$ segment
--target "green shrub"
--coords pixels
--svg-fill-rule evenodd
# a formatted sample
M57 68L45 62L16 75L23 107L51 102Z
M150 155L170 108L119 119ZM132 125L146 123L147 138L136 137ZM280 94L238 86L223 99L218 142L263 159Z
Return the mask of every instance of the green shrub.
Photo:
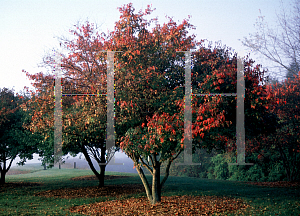
M271 167L270 172L268 176L268 181L287 181L286 174L285 176L285 171L283 165L281 163L277 163L275 164Z

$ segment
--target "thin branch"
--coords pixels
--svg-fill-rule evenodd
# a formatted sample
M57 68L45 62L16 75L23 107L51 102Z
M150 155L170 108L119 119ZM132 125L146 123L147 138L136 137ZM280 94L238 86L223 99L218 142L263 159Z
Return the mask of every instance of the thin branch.
M142 157L140 155L139 158L142 164L148 169L151 174L153 174L153 171L149 165L145 163Z

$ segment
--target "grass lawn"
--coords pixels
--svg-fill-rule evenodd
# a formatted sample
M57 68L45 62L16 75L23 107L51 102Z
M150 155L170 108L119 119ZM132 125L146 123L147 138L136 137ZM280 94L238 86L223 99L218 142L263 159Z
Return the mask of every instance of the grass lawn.
M120 197L108 196L65 198L52 196L34 196L38 193L49 194L54 190L97 186L98 182L94 180L81 180L75 181L70 178L89 175L93 175L92 171L88 170L70 169L61 169L55 168L44 170L35 166L31 170L27 164L26 170L31 172L29 173L18 175L6 175L6 183L31 183L31 186L15 187L0 187L0 215L82 215L82 214L70 212L70 208L76 209L85 208L96 208L95 203L107 202L108 207L113 202L121 201L125 202L133 198L137 200L145 199L146 195L144 192L132 194ZM266 187L253 185L249 185L239 182L183 177L176 177L170 176L162 190L162 197L168 197L177 196L177 200L181 200L180 203L173 204L178 208L182 207L189 208L187 200L197 196L198 202L203 197L211 203L216 203L216 196L226 205L226 200L233 198L240 199L250 207L236 210L232 212L224 212L219 214L209 213L212 215L300 215L300 187L289 187L285 188L275 187ZM132 176L129 178L124 178L105 180L105 186L114 185L143 184L137 174L126 173L106 172L106 175L111 175ZM151 206L146 199L143 205ZM178 198L183 196L186 200ZM201 213L190 215L203 215ZM113 215L123 215L121 213ZM150 180L150 176L146 177ZM203 208L208 204L204 204ZM17 168L22 170L22 167ZM157 215L164 215L162 213ZM130 215L129 213L124 215Z

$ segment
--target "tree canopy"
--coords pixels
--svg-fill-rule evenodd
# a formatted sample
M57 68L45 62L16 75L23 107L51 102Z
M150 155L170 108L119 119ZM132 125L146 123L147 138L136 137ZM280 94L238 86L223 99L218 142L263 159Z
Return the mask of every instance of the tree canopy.
M33 134L28 130L26 130L25 126L30 123L30 114L24 111L21 107L28 98L23 98L27 95L19 96L21 95L15 95L14 91L3 87L0 91L0 146L0 166L1 178L0 183L3 184L5 183L5 176L8 171L11 167L13 161L18 157L22 160L16 164L23 165L29 159L33 159L33 155L37 150L38 143L42 140L40 134Z

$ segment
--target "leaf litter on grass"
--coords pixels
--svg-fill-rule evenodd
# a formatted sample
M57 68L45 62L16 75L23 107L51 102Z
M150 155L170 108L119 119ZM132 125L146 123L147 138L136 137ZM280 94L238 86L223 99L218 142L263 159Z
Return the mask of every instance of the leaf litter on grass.
M245 204L242 200L238 199L229 198L213 196L189 196L185 195L183 196L161 196L161 202L154 205L151 205L146 197L138 198L131 198L124 200L117 200L101 202L96 203L87 205L71 207L69 210L73 213L78 213L86 215L96 215L100 216L105 215L209 215L227 213L248 208L251 206Z
M121 199L131 194L144 193L146 192L142 184L123 184L121 185L107 185L101 188L96 186L76 188L65 188L40 192L35 194L35 196L55 197L60 198L107 197L114 197L116 200L95 203L87 205L77 206L72 207L68 210L73 213L78 213L86 215L209 215L228 212L232 212L237 210L241 210L250 207L240 199L212 196L161 196L161 202L154 205L151 205L146 197ZM95 180L95 176L87 176L81 177L72 178L72 180ZM123 176L106 176L106 179L111 179L120 178Z
M35 196L53 197L60 198L73 198L96 197L114 197L116 200L95 203L87 205L77 206L71 207L68 211L85 215L214 215L226 215L229 213L242 215L255 215L257 214L256 210L263 211L251 206L239 199L226 197L208 196L162 196L161 202L154 205L151 205L145 196L140 196L140 198L128 198L128 195L140 193L146 193L142 184L119 184L117 185L108 185L102 188L94 187L63 188L56 190L49 190L35 193ZM297 187L300 183L280 182L242 182L245 183L250 183L261 186L276 187ZM20 187L29 187L43 185L43 184L35 182L16 182L14 183L7 183L0 187L0 192L6 189L10 189ZM72 178L71 180L79 180L83 181L88 180L96 180L98 179L94 176L85 176ZM129 176L120 176L108 175L104 177L106 180L131 177ZM253 214L252 210L256 212Z

